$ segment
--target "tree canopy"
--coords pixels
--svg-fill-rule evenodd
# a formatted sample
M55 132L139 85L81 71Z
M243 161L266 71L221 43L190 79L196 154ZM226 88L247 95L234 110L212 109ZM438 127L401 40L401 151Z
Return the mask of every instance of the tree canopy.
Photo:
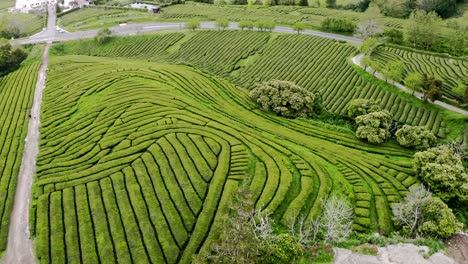
M425 151L419 152L414 155L414 166L420 179L437 195L446 202L453 199L466 204L468 201L468 175L463 165L461 157L451 148L446 145L432 148Z
M379 144L384 142L391 137L390 129L392 122L392 117L391 113L386 110L381 110L383 111L372 112L368 114L359 116L356 119L356 123L358 127L356 131L356 137L367 140L370 143Z
M396 138L400 145L407 147L419 149L426 149L432 146L437 140L433 133L424 127L420 126L415 126L405 125L395 133Z
M299 117L307 117L312 111L315 99L315 95L301 87L291 82L276 80L257 84L255 88L250 92L251 99L261 106L264 110L276 112L279 115L292 118Z

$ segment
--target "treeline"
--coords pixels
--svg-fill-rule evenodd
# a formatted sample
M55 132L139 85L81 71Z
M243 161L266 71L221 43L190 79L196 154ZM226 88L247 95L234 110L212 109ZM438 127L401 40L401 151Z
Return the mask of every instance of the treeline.
M379 6L382 10L384 15L393 17L406 18L415 10L423 10L427 12L436 12L441 18L447 18L456 15L458 11L457 4L465 2L462 0L367 0L345 1L329 0L193 0L196 2L215 4L242 5L292 5L335 8L353 10L362 12L366 11L370 4L373 3Z

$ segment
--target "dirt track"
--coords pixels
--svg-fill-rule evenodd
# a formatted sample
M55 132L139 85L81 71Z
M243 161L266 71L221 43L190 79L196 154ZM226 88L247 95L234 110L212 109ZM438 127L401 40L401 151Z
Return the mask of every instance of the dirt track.
M35 172L36 160L39 148L38 149L39 142L40 110L42 99L42 93L45 87L46 79L46 73L48 65L48 51L51 45L49 42L45 47L42 59L42 64L39 71L35 91L33 104L31 110L31 117L29 121L27 137L26 139L20 171L18 177L17 187L15 195L14 205L10 222L7 251L2 263L7 264L31 264L36 262L33 251L33 244L30 239L29 226L29 214L31 190L33 178Z

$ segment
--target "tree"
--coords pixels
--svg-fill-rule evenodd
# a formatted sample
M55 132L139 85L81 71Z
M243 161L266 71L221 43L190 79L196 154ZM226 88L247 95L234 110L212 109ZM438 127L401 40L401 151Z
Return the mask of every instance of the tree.
M361 46L360 48L360 52L366 54L366 55L370 55L375 48L378 44L378 40L375 38L370 37L370 38L365 39L365 40Z
M382 70L382 74L386 79L387 82L389 78L391 80L394 82L398 82L401 81L405 68L405 64L401 61L390 61L392 62L388 62Z
M258 104L265 110L274 112L279 115L292 118L299 117L306 117L311 113L315 98L314 94L290 82L284 81L274 80L269 82L265 82L261 84L257 84L255 88L250 93L251 99Z
M408 74L404 80L404 83L406 87L412 91L412 95L414 95L415 91L419 90L423 80L423 76L419 73L417 72L413 72L409 74Z
M457 219L450 208L438 197L433 197L429 202L425 203L422 209L423 211L423 220L419 228L418 232L424 235L434 236L441 239L448 238L460 232L463 226Z
M382 34L383 32L383 26L378 20L374 19L367 19L362 21L356 26L356 27L355 31L357 36L364 39L371 37L374 37Z
M264 234L267 234L265 240L259 239L260 235L255 233L255 213L254 204L252 201L252 195L247 188L242 186L235 195L229 207L229 215L223 218L223 222L219 231L220 233L219 238L213 242L210 246L209 252L201 252L194 260L195 263L205 263L209 262L220 263L257 263L260 259L261 252L267 245L270 241L272 232L271 221L266 220L269 224L263 228Z
M325 31L341 32L346 33L350 33L354 32L355 26L354 22L346 18L340 18L326 17L321 23L321 28Z
M23 61L27 58L27 54L23 49L19 48L13 49L10 43L6 40L4 40L0 39L0 76L2 76L8 73L17 69Z
M391 113L385 110L381 110L383 111L372 112L368 114L359 116L356 119L356 123L358 127L356 131L356 136L361 139L366 139L369 143L376 144L380 144L384 142L391 137L390 129L392 124L392 117Z
M302 253L302 249L295 238L290 234L285 233L275 236L273 241L266 250L270 253L266 255L264 261L267 263L277 264L288 263L293 263Z
M396 224L401 225L406 233L411 236L415 235L422 221L423 209L425 203L429 202L432 196L432 194L422 185L418 185L410 187L408 194L402 202L392 205L393 220L394 220Z
M229 27L229 20L225 19L219 19L217 20L216 21L216 26L217 28L225 30L225 29Z
M352 231L351 225L352 225L354 216L352 207L350 205L346 200L333 195L327 201L324 206L320 224L321 226L321 231L325 240L330 244L342 242L346 240Z
M200 28L201 24L199 20L192 20L186 23L186 28L192 31L194 31Z
M326 7L329 8L335 8L336 6L336 0L326 0Z
M387 42L397 44L403 44L404 38L403 32L397 29L389 29L384 31L384 35L387 41Z
M368 114L374 112L381 111L380 102L379 100L367 99L354 99L348 103L347 109L348 111L348 116L352 119L354 119L359 116Z
M410 191L402 202L392 205L393 218L396 224L402 226L405 233L412 237L419 235L426 235L435 236L439 238L447 238L461 231L462 225L458 221L452 211L440 198L431 196L433 195L421 185L410 187Z
M371 57L369 56L364 56L361 61L361 63L364 68L364 70L367 70L367 68L371 63Z
M435 77L427 75L428 74L423 74L423 77L420 86L424 93L424 100L429 100L434 101L440 98L442 94L441 92L442 86L443 85L441 80L437 80Z
M432 132L421 126L415 126L405 125L395 133L396 138L400 145L413 148L420 149L426 149L434 145L437 139Z
M417 152L414 156L414 166L419 177L432 191L444 201L447 202L452 199L464 203L468 202L468 174L467 174L461 158L455 151L447 146L439 146L425 151Z
M104 44L108 42L111 38L111 34L112 34L111 30L107 28L104 28L99 30L95 38L96 42L100 44Z
M457 20L452 20L449 22L447 22L447 26L451 29L447 31L447 35L448 39L447 43L450 47L452 53L458 55L463 56L465 53L465 48L467 44L468 34L468 26L463 26L459 24Z
M247 29L252 30L254 27L254 23L251 21L240 21L239 24L239 28L241 28L243 30Z
M439 28L440 17L434 12L427 12L423 10L415 10L410 16L410 18L406 28L409 40L413 43L413 47L415 48L419 46L426 49L429 49L435 45L438 40Z
M443 18L447 18L455 14L457 10L457 4L456 0L418 0L417 4L419 8L427 12L429 12L433 11Z
M378 61L372 60L371 60L369 64L369 67L374 70L373 74L374 74L381 69L382 66L381 65Z
M302 22L296 22L293 26L294 31L295 31L299 34L303 31L304 31L306 27L304 23Z

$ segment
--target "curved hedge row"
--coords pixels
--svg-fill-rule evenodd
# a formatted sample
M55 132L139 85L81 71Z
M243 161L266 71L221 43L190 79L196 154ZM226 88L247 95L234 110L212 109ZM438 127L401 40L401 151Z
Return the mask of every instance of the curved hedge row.
M10 214L12 209L15 193L17 179L22 159L25 138L27 134L28 118L32 104L37 77L37 72L39 68L39 64L36 63L24 66L10 74L0 78L0 175L0 217L1 221L0 230L0 252L3 252L6 248L10 219Z
M436 135L443 138L447 133L446 125L438 111L429 108L417 106L407 99L393 92L389 92L362 77L350 63L348 59L356 50L353 46L328 39L313 36L273 34L262 32L240 31L220 31L203 31L189 34L184 37L177 33L144 37L116 39L108 45L85 49L79 47L69 50L69 54L80 54L119 57L142 58L150 60L163 60L173 63L188 65L196 67L217 75L228 78L237 84L247 88L252 87L255 83L277 79L291 81L307 89L321 94L326 108L333 113L344 115L347 110L347 104L352 100L358 98L380 98L382 107L394 114L394 119L400 122L414 125L425 126ZM79 46L87 46L86 42ZM441 71L450 71L442 68Z
M245 92L228 82L183 66L89 57L51 57L47 88L44 93L40 148L35 185L32 230L36 237L36 252L41 263L96 263L100 262L189 263L192 256L217 235L210 231L219 221L240 181L248 180L257 206L261 206L278 221L285 224L293 217L316 218L322 211L321 201L333 192L347 195L355 206L356 220L353 227L357 230L392 231L389 205L398 201L416 181L410 162L412 153L390 144L377 148L355 139L354 135L331 131L304 120L287 120L256 109Z

